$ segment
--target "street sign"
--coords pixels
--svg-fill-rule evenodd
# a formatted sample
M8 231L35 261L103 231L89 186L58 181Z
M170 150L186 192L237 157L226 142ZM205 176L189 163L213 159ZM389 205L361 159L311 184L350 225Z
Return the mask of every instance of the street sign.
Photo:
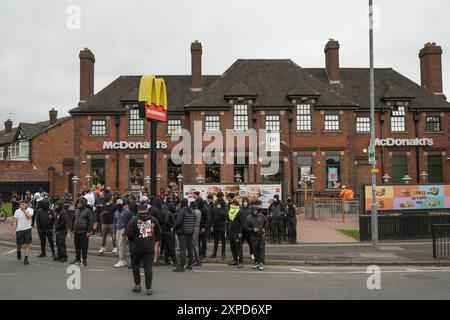
M373 146L369 146L368 153L369 160L369 164L375 164L376 162L375 147Z

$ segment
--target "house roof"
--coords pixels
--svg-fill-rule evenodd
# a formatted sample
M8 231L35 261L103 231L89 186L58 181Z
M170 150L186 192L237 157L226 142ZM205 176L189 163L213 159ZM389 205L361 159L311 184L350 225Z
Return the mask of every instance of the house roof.
M76 108L70 110L70 114L99 113L110 113L125 112L123 105L124 102L138 102L139 87L141 76L137 75L135 76L120 76L103 89L91 97L89 101L81 104ZM191 75L157 75L157 77L161 77L165 79L166 87L168 94L168 112L184 111L184 106L200 94L200 92L191 90ZM207 75L202 77L203 87L207 87L219 76L213 76Z
M442 97L435 95L425 88L419 85L391 68L377 68L375 71L375 107L380 109L386 107L384 100L386 100L386 94L391 98L414 98L411 102L411 108L430 109L450 109L450 103L446 102ZM325 68L307 68L306 70L327 85L349 98L358 103L362 109L370 109L369 68L340 68L340 74L341 80L339 84L330 84ZM396 96L408 96L406 97L393 97Z

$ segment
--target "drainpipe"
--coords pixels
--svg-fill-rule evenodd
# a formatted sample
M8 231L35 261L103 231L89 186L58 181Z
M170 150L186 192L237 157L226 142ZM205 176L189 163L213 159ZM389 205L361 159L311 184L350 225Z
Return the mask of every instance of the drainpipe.
M420 177L419 158L419 146L417 146L415 147L416 159L416 178L417 183L420 183ZM418 110L415 110L414 118L415 124L415 137L418 138L418 126L420 118L420 115Z
M115 188L118 189L119 187L119 150L116 150L115 158L116 166L115 184ZM116 115L115 118L115 130L116 128L115 137L116 142L120 141L119 140L120 121L120 119L119 115Z
M290 194L293 198L294 191L293 180L293 169L292 150L292 132L293 112L293 107L291 106L288 114L289 130L289 152L290 172Z
M380 112L379 118L381 133L381 139L384 139L384 129L385 113L383 108ZM382 175L380 176L384 176L385 175L384 160L384 146L381 146L381 167Z

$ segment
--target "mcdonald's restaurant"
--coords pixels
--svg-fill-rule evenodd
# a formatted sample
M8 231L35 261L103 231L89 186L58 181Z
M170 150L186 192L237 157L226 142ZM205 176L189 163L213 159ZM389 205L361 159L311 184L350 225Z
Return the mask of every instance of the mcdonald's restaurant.
M324 45L324 68L305 68L290 59L238 59L220 75L202 75L202 44L196 40L190 47L191 75L156 75L156 79L163 79L165 84L167 112L164 121L157 121L156 138L151 135L149 122L143 119L139 106L142 76L122 75L94 93L94 54L87 48L80 51L80 99L77 107L69 110L73 123L73 156L64 158L74 166L61 174L78 177L76 188L93 184L107 185L123 192L127 189L135 190L156 180L158 189L169 186L175 189L187 184L281 184L284 195L301 191L307 181L312 182L315 194L319 196L336 196L344 183L358 193L360 184L370 184L371 170L369 152L371 120L369 110L369 68L346 68L339 65L340 43L331 39ZM428 182L433 183L444 183L450 180L449 114L450 108L442 89L441 47L433 43L428 43L420 50L416 68L421 68L421 84L416 83L392 68L376 68L375 73L375 123L377 141L375 149L378 183ZM264 149L277 151L277 171L270 174L263 174L263 168L269 164L261 162L261 150L255 150L247 143L240 150L224 141L219 157L230 157L235 161L195 161L195 151L181 162L172 157L172 151L189 136L191 147L205 153L215 134L221 133L224 138L228 129L234 132L263 131L271 137L276 149ZM150 152L152 139L156 149L156 176L152 178ZM149 99L159 100L164 93L159 89ZM202 139L198 139L194 132L200 123ZM65 187L72 188L71 179L67 179ZM237 153L244 156L237 162ZM404 52L413 55L418 52Z
M148 184L149 179L156 178L158 188L169 186L176 188L181 184L204 183L281 183L285 194L294 193L302 189L306 177L314 176L314 187L317 194L334 195L345 184L357 191L360 183L370 183L371 170L368 160L368 148L370 141L369 94L369 69L342 68L339 64L339 41L331 40L325 45L324 68L303 68L290 59L238 59L221 75L202 75L202 44L196 41L190 45L192 74L182 76L156 76L165 80L168 108L166 121L158 122L156 139L157 159L157 177L150 177L149 143L151 139L149 123L140 117L138 105L141 76L121 76L94 95L93 88L94 55L87 49L80 52L80 104L69 112L75 120L75 174L82 180L88 177L91 183L105 184L122 190ZM392 68L375 70L376 117L375 122L377 141L376 151L378 183L402 183L405 177L413 182L445 182L450 180L449 117L450 106L442 90L442 72L437 68L423 67L441 60L442 48L429 42L420 51L417 66L422 66L422 84L416 84ZM223 164L205 161L198 163L178 163L172 159L172 150L184 137L184 132L189 132L194 139L194 123L200 123L204 138L200 145L204 152L212 139L204 139L220 131L224 137L227 129L242 133L252 129L274 133L279 147L279 168L275 174L261 175L263 164L250 161L259 157L247 146L242 151L224 144L222 156L244 152L244 161Z

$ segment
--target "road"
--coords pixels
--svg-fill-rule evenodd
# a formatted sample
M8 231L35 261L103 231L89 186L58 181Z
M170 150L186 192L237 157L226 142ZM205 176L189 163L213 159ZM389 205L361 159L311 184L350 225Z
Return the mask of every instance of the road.
M26 266L16 260L15 251L10 247L0 246L0 299L50 299L54 300L67 299L103 299L107 300L122 299L135 299L211 300L258 300L341 299L450 299L450 267L381 267L381 290L369 290L366 283L369 275L364 267L311 267L267 266L264 271L254 271L249 264L243 269L236 269L225 265L207 264L184 273L173 273L171 267L154 267L153 295L135 294L130 291L133 284L130 269L116 269L111 266L117 261L107 257L88 257L89 266L81 268L81 290L68 290L66 283L70 274L66 273L68 265L52 262L50 258L36 258L36 251L32 252L30 265Z

